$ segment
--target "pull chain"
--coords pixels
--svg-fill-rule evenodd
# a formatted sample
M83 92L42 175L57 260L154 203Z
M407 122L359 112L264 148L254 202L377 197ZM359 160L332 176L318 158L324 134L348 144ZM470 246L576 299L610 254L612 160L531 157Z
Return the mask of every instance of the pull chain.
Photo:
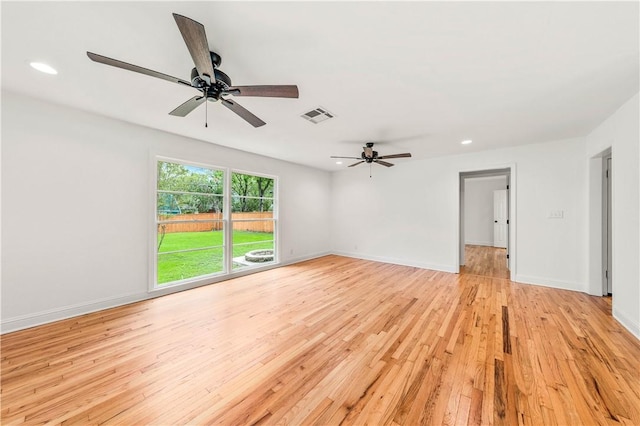
M208 126L208 107L207 92L205 92L205 128L209 127Z

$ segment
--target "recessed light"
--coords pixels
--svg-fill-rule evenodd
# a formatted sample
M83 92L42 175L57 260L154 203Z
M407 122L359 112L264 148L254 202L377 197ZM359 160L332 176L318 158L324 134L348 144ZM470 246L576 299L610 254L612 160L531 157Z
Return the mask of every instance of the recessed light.
M339 165L343 164L343 162L341 161L336 161L336 164Z
M463 145L467 145L472 143L472 140L464 140L460 143Z
M35 69L44 73L55 75L58 73L54 68L47 64L38 62L31 62L29 65Z

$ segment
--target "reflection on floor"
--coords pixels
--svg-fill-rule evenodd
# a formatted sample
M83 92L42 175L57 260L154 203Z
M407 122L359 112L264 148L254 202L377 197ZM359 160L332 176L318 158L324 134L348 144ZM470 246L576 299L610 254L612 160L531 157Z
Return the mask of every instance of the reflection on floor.
M507 267L506 253L506 249L487 246L469 245L465 245L465 265L460 267L460 273L463 274L477 275L495 278L502 278L509 279L509 271Z

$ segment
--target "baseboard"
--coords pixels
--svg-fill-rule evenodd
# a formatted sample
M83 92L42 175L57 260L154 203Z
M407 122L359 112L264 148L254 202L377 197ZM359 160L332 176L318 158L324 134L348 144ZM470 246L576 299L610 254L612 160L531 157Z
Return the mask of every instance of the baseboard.
M239 271L223 277L217 277L210 281L195 283L191 285L171 287L157 291L121 295L48 310L6 319L0 320L0 335L75 317L95 312L170 294L220 282L246 275L297 263L329 255L332 252L319 252L321 253L310 254L282 261L278 264L261 267L257 270Z
M465 245L469 245L486 246L493 247L493 241L488 242L486 241L465 241Z
M518 274L517 274L514 281L520 283L535 285L559 289L581 292L586 292L584 288L577 283L568 281L555 280L542 277L536 277Z
M57 308L30 314L7 319L0 322L0 334L8 333L45 324L91 313L132 303L147 299L153 296L146 293L133 293L110 298L100 299L84 303Z
M620 311L614 308L612 314L613 317L625 328L638 339L640 340L640 323L630 318Z
M456 273L455 268L450 265L444 265L434 264L395 258L379 256L375 256L357 253L337 251L333 251L333 254L353 258L400 265L420 268L452 273Z
M294 258L283 261L278 265L280 266L284 266L298 263L330 255L331 255L336 253L329 251L324 251L326 252L321 252L319 253L306 255L299 257Z

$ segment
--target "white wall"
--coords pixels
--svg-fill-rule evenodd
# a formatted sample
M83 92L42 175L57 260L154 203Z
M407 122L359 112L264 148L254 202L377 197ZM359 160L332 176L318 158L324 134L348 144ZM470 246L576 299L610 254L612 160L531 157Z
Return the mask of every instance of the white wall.
M334 252L345 255L455 272L458 257L459 173L465 171L496 169L514 166L511 183L516 193L515 231L516 281L585 291L585 210L586 196L585 192L586 168L583 160L585 149L584 139L578 138L476 153L423 160L400 161L392 168L374 167L372 179L368 177L368 167L348 169L332 174L332 213L331 227ZM551 210L564 210L564 219L548 219Z
M590 238L588 256L591 267L589 271L589 293L602 295L601 258L602 239L601 190L601 153L611 147L612 158L612 204L613 300L613 316L634 334L640 338L640 167L640 120L639 97L637 93L616 112L587 136L586 164L589 168L588 205L589 217L588 230Z
M330 250L329 231L330 175L326 172L210 144L3 92L2 97L2 324L3 332L149 297L147 290L150 221L154 214L149 201L153 154L279 176L281 262L287 263L324 254Z
M493 246L494 234L494 190L506 189L507 180L505 176L488 177L470 178L465 179L464 196L464 230L465 244L489 246Z

